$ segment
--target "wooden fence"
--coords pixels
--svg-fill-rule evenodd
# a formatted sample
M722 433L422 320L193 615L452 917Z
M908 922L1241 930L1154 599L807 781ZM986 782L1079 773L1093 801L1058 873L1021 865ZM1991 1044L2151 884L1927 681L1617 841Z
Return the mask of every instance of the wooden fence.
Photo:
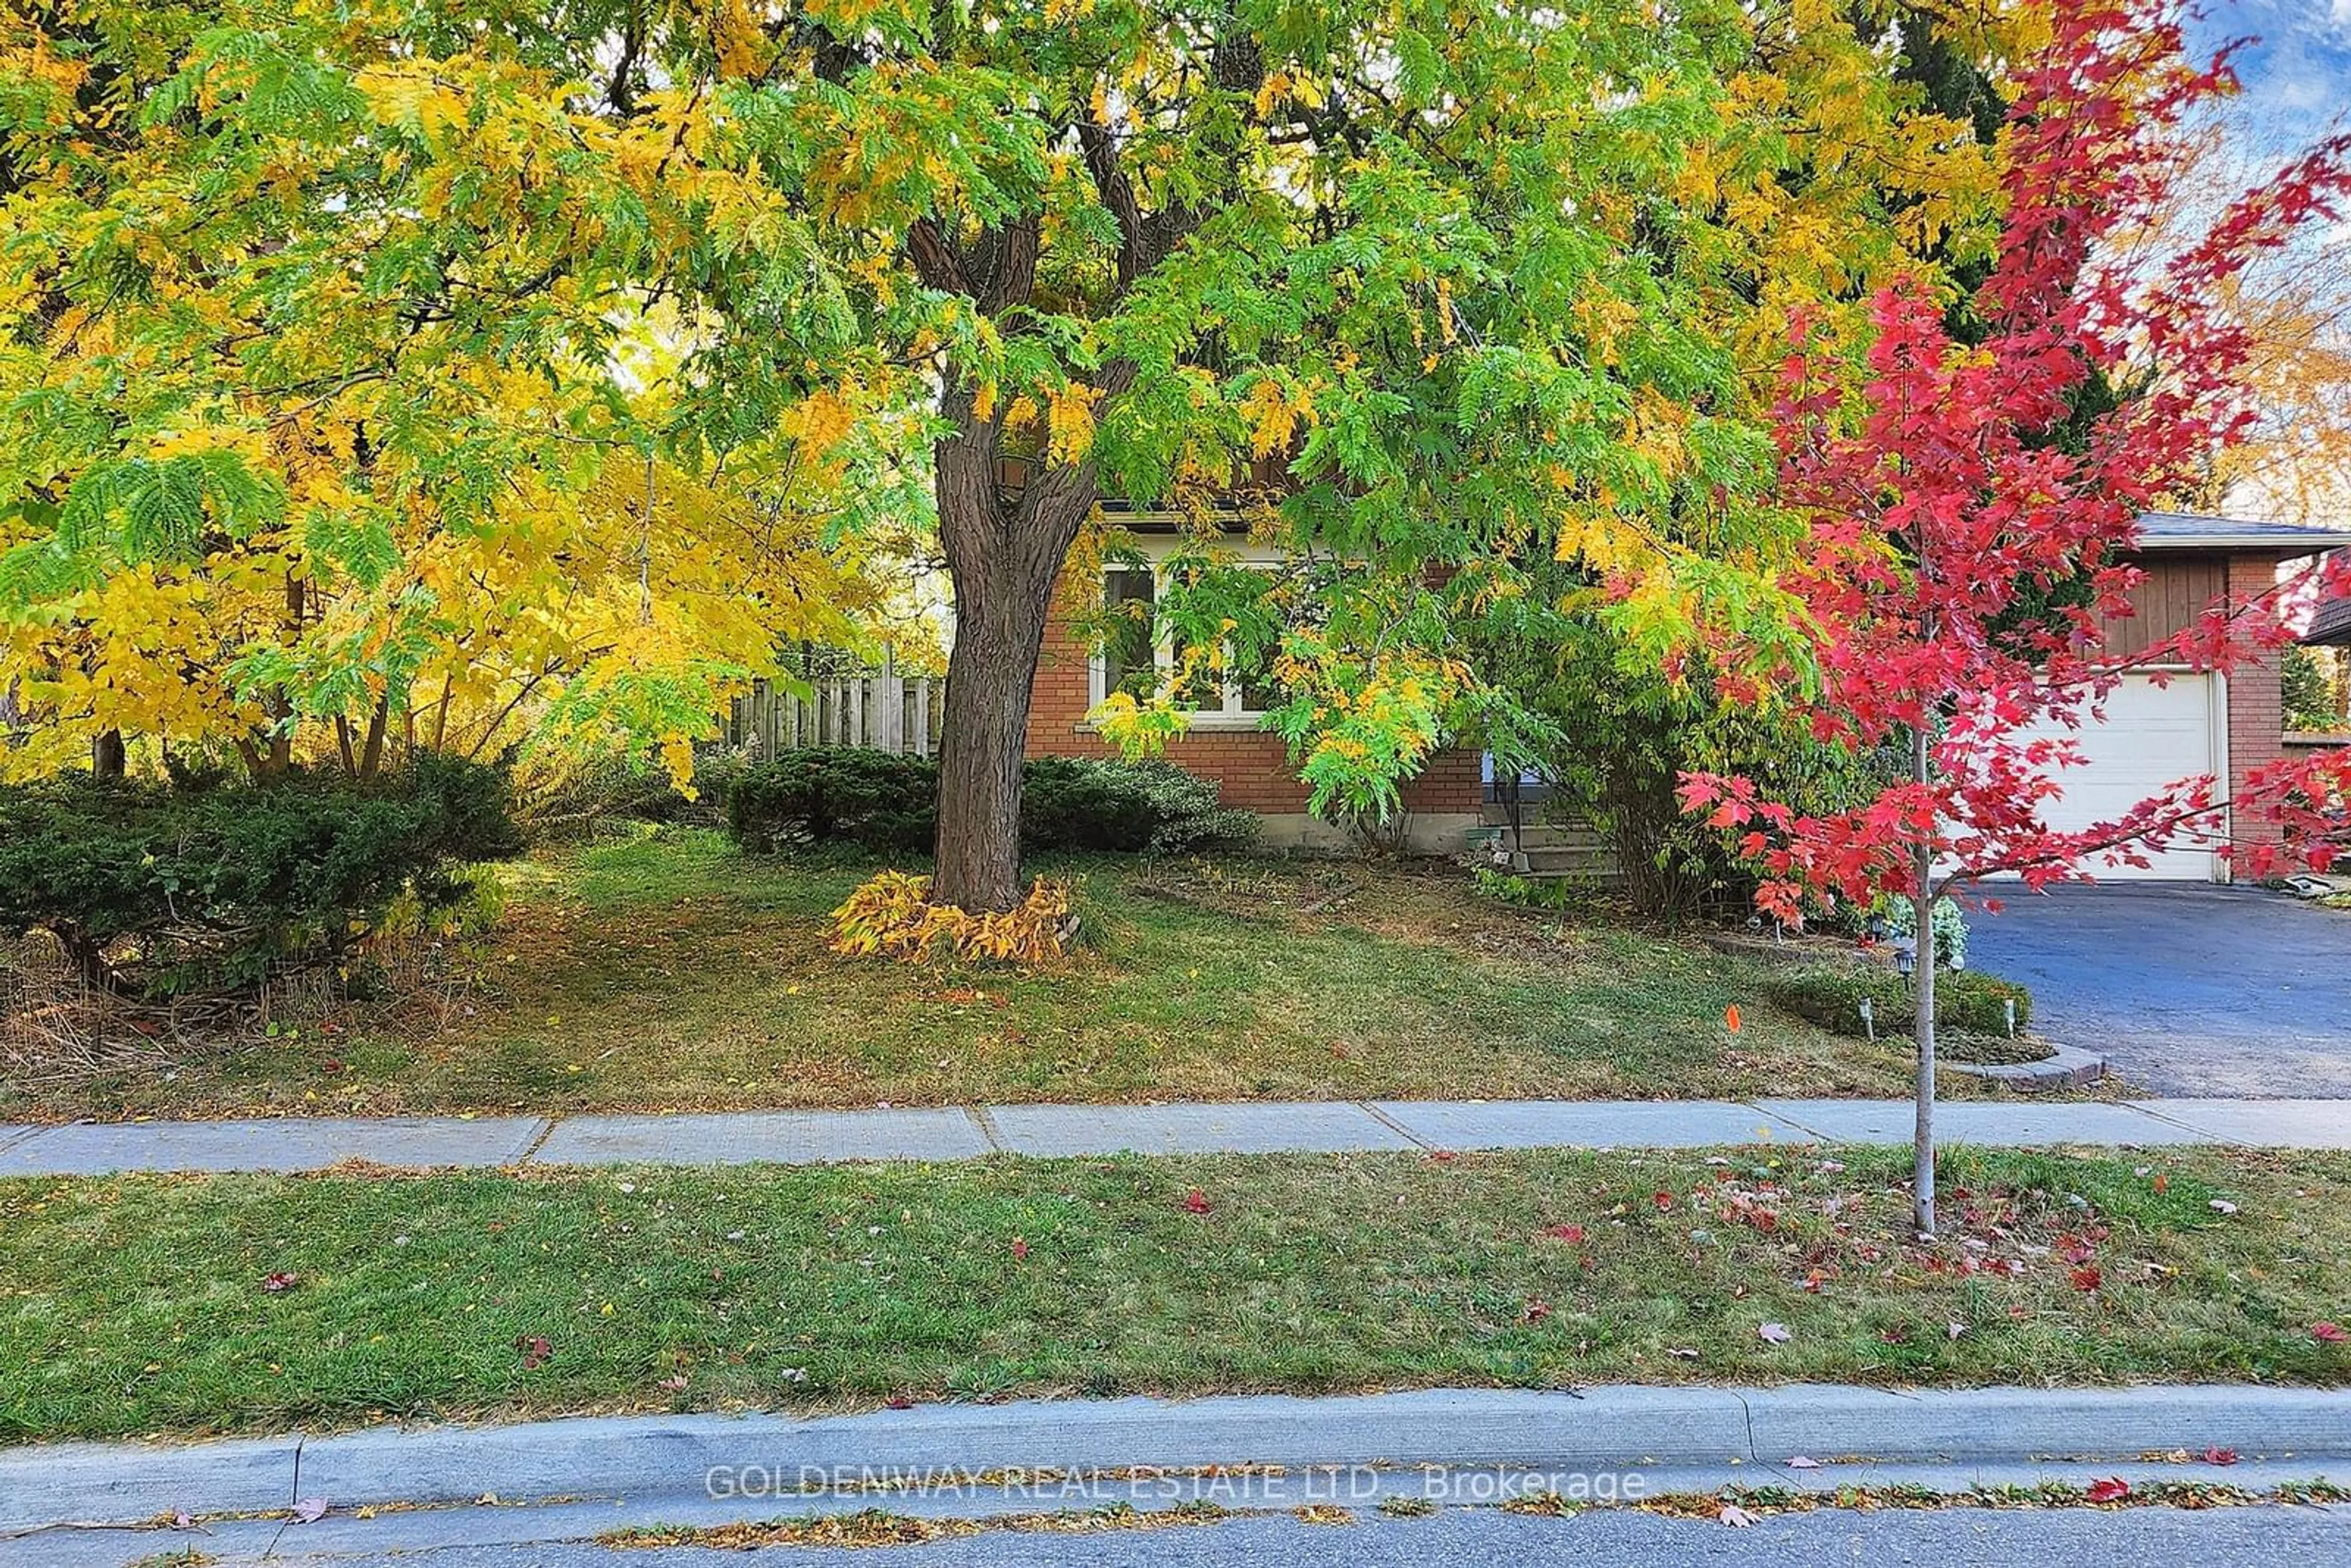
M806 695L766 681L757 683L751 695L734 701L727 727L728 743L764 760L789 750L831 747L859 748L926 756L935 752L944 720L944 679L899 674L886 656L880 670L850 670L828 674L813 668L805 680Z

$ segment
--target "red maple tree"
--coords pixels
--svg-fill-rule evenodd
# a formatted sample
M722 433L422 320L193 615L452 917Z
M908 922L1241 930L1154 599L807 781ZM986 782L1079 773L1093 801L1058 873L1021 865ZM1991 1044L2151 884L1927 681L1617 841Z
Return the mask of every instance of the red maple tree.
M2104 864L2136 863L2179 837L2265 825L2226 851L2255 875L2294 858L2322 870L2344 846L2351 751L2317 752L2246 773L2231 793L2212 777L2182 779L2116 819L2078 831L2052 829L2045 810L2082 751L2073 737L2134 669L2226 670L2292 641L2291 607L2309 594L2351 592L2351 563L2334 562L2253 599L2214 605L2186 630L2126 659L2102 649L2099 621L2125 614L2143 574L2126 561L2140 515L2190 487L2213 451L2242 438L2254 414L2240 384L2250 340L2212 301L2247 265L2313 220L2332 218L2351 186L2351 135L2325 141L2234 203L2203 239L2154 268L2118 265L2116 238L2158 205L2178 172L2165 141L2192 106L2233 86L2226 54L2202 68L2188 62L2175 5L2164 0L2058 0L2052 47L2019 73L2004 151L2006 211L1996 265L1972 301L1981 337L1955 338L1941 302L1915 277L1885 289L1872 301L1876 332L1858 396L1843 392L1798 324L1776 413L1785 498L1809 520L1808 559L1787 580L1810 624L1817 665L1811 708L1817 733L1855 748L1902 747L1907 776L1855 810L1801 816L1741 777L1685 775L1683 806L1729 830L1766 873L1758 901L1793 922L1808 893L1865 901L1883 891L1911 898L1918 934L1916 1215L1922 1232L1934 1231L1934 899L1996 874L2015 874L2035 890ZM2080 413L2102 387L2125 390L2107 413Z

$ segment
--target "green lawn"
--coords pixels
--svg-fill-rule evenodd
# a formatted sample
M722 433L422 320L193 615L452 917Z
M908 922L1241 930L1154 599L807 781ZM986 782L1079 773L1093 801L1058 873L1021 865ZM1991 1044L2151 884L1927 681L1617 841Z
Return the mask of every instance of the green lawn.
M183 1055L168 1079L152 1069L0 1092L0 1115L26 1117L590 1109L1258 1098L1907 1095L1907 1042L1872 1044L1832 1034L1761 1002L1751 964L1593 914L1516 912L1475 895L1459 871L1259 858L1156 865L1108 859L1049 867L1078 878L1089 940L1070 962L1049 970L925 967L841 958L828 951L826 915L874 865L835 858L746 858L714 832L673 830L626 842L546 854L502 870L510 906L497 931L436 963L436 983L287 1037ZM1949 1077L1953 1093L1983 1092L1975 1080ZM1736 1002L1744 1027L1734 1036L1723 1015Z
M0 1298L0 1438L57 1438L359 1423L384 1417L774 1406L827 1409L906 1398L1679 1380L2073 1384L2153 1377L2351 1382L2351 1347L2314 1336L2313 1325L2351 1318L2351 1156L2203 1152L2111 1158L1954 1150L1947 1158L1949 1232L1932 1249L1905 1240L1904 1154L1747 1148L1717 1156L1586 1152L979 1162L964 1165L396 1176L223 1177L0 1183L10 1268Z

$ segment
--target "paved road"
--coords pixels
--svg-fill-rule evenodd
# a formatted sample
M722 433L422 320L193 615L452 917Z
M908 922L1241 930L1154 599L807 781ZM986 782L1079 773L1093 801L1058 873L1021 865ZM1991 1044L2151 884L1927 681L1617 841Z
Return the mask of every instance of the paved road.
M1130 1534L1061 1535L997 1533L908 1548L778 1551L774 1556L799 1568L1187 1568L1241 1563L1284 1568L1492 1568L1493 1563L1607 1563L1618 1568L1680 1568L1699 1561L1727 1568L1828 1568L1832 1565L1934 1564L1938 1568L2071 1568L2125 1561L2138 1568L2208 1568L2216 1563L2351 1562L2351 1509L2262 1507L2190 1511L2145 1507L2122 1511L1831 1511L1766 1518L1746 1530L1627 1511L1599 1511L1571 1519L1531 1518L1487 1509L1447 1511L1426 1520L1392 1521L1368 1517L1353 1527L1308 1525L1285 1515ZM741 1568L744 1552L705 1550L613 1550L589 1544L548 1544L325 1557L283 1552L267 1560L268 1568ZM220 1558L221 1568L262 1561Z
M2162 1095L2351 1097L2351 912L2324 910L2271 892L2202 884L2114 884L2007 894L2002 913L1971 915L1970 962L2032 988L2035 1027L2056 1040L2104 1051L2119 1072Z

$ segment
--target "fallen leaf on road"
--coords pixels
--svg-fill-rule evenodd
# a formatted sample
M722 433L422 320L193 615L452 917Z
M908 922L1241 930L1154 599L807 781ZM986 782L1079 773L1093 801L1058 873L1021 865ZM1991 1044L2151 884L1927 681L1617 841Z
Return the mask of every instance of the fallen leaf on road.
M1821 1468L1821 1462L1808 1456L1797 1455L1790 1458L1786 1462L1788 1468L1798 1469L1816 1469Z
M897 1411L912 1409L914 1401L903 1396L892 1396L885 1402L887 1408Z
M1719 1517L1723 1524L1735 1528L1746 1528L1755 1523L1759 1516L1735 1504L1725 1503L1721 1506Z
M1770 1321L1760 1325L1758 1331L1759 1337L1765 1342L1775 1344L1788 1343L1792 1337L1790 1332L1783 1324Z
M2238 1462L2239 1455L2235 1449L2214 1447L2205 1449L2200 1456L2203 1462L2218 1466L2230 1466Z
M2108 1503L2121 1500L2130 1496L2131 1489L2126 1481L2116 1476L2095 1480L2088 1487L2086 1494L2088 1500L2094 1503Z
M298 1500L293 1506L293 1518L298 1522L308 1524L315 1522L326 1516L330 1510L330 1506L326 1500L316 1498Z

